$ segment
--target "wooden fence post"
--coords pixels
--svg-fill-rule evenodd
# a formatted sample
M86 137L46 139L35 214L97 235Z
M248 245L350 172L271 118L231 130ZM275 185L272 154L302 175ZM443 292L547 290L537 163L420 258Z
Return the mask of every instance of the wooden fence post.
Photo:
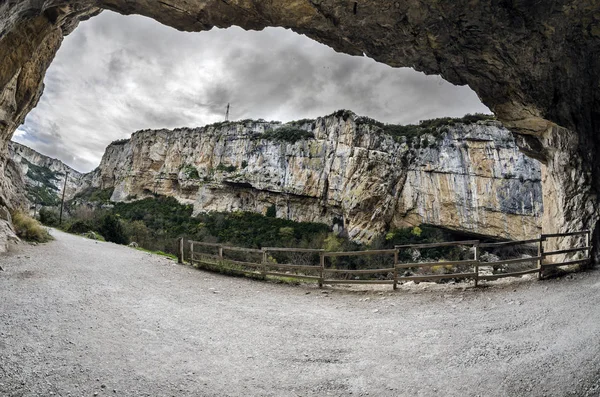
M587 230L585 237L585 246L587 247L591 247L591 231L589 230ZM586 252L586 258L591 261L591 249L588 248L585 252Z
M544 252L543 247L544 235L540 233L539 237L538 252L538 258L539 256L538 263L538 270L539 268L538 275L538 280L542 279L542 274L543 254Z
M474 286L478 288L479 274L480 253L480 250L479 243L475 243L477 244L474 244L474 259L475 261L474 270L475 275L474 280Z
M195 263L194 246L194 241L190 242L190 262L194 267Z
M324 252L322 251L319 253L320 257L320 271L319 280L318 282L319 288L323 288L324 276L325 259Z
M221 244L218 248L218 254L220 263L221 262L223 261L223 247Z
M264 248L262 248L263 253L262 254L262 262L261 273L263 278L266 279L266 275L268 258L267 250Z
M178 240L178 263L180 264L184 263L184 238L182 237L181 236Z
M397 248L394 253L394 269L393 278L394 276L393 290L395 290L397 289L398 277L398 267L397 269L398 261L398 257L399 251Z

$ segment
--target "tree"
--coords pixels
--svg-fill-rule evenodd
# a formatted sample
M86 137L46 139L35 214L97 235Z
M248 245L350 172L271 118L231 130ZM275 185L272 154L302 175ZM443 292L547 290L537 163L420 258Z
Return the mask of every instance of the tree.
M270 205L272 206L268 207L265 215L266 217L275 218L276 218L276 206L274 205Z
M59 220L58 213L55 211L44 207L40 209L39 214L39 218L41 223L48 226L57 226L59 222Z
M129 239L125 232L120 220L117 216L110 214L102 218L102 223L99 231L106 240L112 242L125 245L129 243Z

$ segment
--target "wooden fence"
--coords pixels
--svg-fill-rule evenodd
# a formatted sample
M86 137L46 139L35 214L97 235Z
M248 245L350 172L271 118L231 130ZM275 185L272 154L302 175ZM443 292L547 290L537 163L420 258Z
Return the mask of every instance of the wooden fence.
M473 280L476 287L480 280L495 280L506 277L518 277L528 274L537 274L541 279L545 271L561 266L587 264L590 260L590 231L579 232L544 234L534 239L489 243L483 243L478 240L402 245L397 245L392 249L340 252L327 252L321 249L310 249L267 247L255 249L227 246L221 244L190 241L190 262L194 265L210 268L226 269L230 272L263 278L269 276L289 279L312 280L321 287L325 284L391 284L395 290L399 283L411 281ZM401 253L413 253L425 249L453 248L451 247L463 247L458 250L468 257L459 260L403 263L399 259ZM536 251L537 255L524 256L500 259L489 253L519 246ZM340 258L355 258L358 257L371 257L370 262L375 264L375 268L341 268L337 265ZM544 244L552 239L562 239L575 246L546 252ZM183 258L183 238L179 246L180 258ZM510 252L520 252L517 248ZM439 273L431 273L434 269Z

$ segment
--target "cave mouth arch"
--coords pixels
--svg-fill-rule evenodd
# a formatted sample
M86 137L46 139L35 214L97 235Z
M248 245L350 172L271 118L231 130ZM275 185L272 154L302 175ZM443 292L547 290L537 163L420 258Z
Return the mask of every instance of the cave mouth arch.
M100 15L83 22L64 40L44 78L45 89L38 103L15 133L14 140L53 157L57 157L80 171L88 172L97 166L104 149L111 141L128 138L136 130L201 126L223 120L227 103L231 103L231 120L256 119L287 121L324 116L340 109L347 109L379 121L396 124L409 124L440 117L461 117L468 113L490 113L468 86L457 87L436 76L427 76L408 68L393 68L366 58L337 53L326 46L283 28L266 28L261 31L247 31L234 27L193 34L181 32L140 16L126 16L105 10Z
M429 74L439 74L452 84L468 84L505 125L515 133L523 150L544 163L544 228L549 231L594 230L594 243L599 236L596 232L600 167L594 160L594 153L600 146L598 116L600 112L600 92L598 85L600 70L600 17L600 4L594 1L567 0L549 5L538 2L478 2L459 0L454 2L366 1L354 7L354 3L329 0L300 0L266 3L256 0L200 1L168 0L154 3L117 0L84 0L74 4L61 0L43 2L27 1L3 3L0 21L0 133L3 157L2 166L4 172L7 140L40 98L43 77L64 36L75 28L78 22L106 9L125 14L141 14L180 30L193 31L236 25L246 29L260 30L268 26L285 27L306 35L339 51L354 55L365 54L379 62L394 66L409 66ZM3 180L1 205L11 205Z

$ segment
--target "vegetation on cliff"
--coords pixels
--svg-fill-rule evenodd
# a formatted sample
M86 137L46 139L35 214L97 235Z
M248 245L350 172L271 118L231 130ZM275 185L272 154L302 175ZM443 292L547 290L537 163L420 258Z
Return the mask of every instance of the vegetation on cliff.
M32 203L44 206L54 206L58 204L59 200L58 189L55 185L59 179L58 176L62 176L63 174L50 170L48 167L40 166L32 163L24 158L21 158L21 162L27 164L27 171L26 176L33 181L33 184L29 183L26 185L26 189L28 198Z
M301 140L313 139L315 137L313 132L304 130L293 126L285 126L275 129L271 129L266 131L261 135L257 136L257 138L275 141L282 141L293 144Z
M353 118L358 128L363 125L374 127L379 129L384 133L391 136L397 141L410 140L427 134L432 135L436 138L441 137L447 130L447 128L458 124L468 125L482 121L496 120L494 115L477 113L475 114L468 114L462 117L458 118L447 117L423 120L416 124L400 125L402 124L387 124L368 117L355 115L352 111L342 109L331 114L331 116L341 118L346 122L349 118Z
M104 203L108 202L115 188L109 188L101 189L90 187L76 194L73 198L72 202L79 202L77 201Z

